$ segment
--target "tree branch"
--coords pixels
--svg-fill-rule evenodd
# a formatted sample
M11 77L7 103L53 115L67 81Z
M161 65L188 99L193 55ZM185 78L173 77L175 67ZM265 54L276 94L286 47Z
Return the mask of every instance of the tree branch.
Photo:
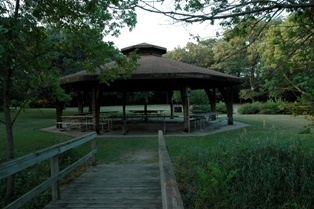
M223 10L219 9L214 14L212 10L210 13L197 14L193 13L185 13L174 11L163 11L148 3L142 0L143 5L137 5L137 7L141 9L149 12L162 14L174 20L179 21L187 22L188 23L210 21L222 19L226 19L236 17L241 17L254 14L261 13L270 13L275 10L293 9L297 9L314 8L314 3L310 3L298 4L292 3L288 4L278 3L274 1L252 1L235 5L229 5ZM257 3L272 4L268 6L264 6L256 7ZM257 9L249 9L243 10L243 8L246 8L251 5ZM228 11L230 13L223 14ZM239 9L239 12L235 11Z

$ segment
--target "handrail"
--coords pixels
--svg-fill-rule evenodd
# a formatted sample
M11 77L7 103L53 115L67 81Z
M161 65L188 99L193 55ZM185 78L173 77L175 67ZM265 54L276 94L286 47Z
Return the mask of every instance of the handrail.
M48 148L37 151L25 156L0 164L0 180L19 172L29 167L39 163L45 160L50 159L51 177L22 196L16 200L5 207L4 209L18 208L22 206L29 201L38 195L52 185L52 200L56 200L59 199L60 192L59 190L58 181L84 163L91 158L95 165L95 156L97 152L96 145L96 132L92 132L83 136L52 146ZM91 142L91 151L83 157L74 163L63 170L59 172L59 167L58 156L62 153L72 149L81 145L88 142Z
M158 132L159 148L159 162L161 181L162 203L162 208L165 209L182 209L184 208L180 193L178 187L173 167L168 153L164 138L163 133L160 129Z

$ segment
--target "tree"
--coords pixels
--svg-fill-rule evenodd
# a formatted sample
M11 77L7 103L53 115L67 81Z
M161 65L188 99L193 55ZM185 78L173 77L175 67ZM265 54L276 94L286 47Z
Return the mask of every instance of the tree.
M55 28L59 30L67 30L74 34L84 29L88 28L92 30L101 31L102 35L119 35L119 30L127 25L131 30L136 23L135 5L137 1L108 0L88 1L68 1L46 0L39 1L29 0L22 1L18 0L3 0L0 4L0 76L1 96L3 101L4 121L0 121L6 126L7 150L7 160L14 159L14 144L13 131L12 127L16 118L12 118L10 109L11 101L14 95L14 90L18 88L24 91L25 95L32 95L40 87L56 87L55 91L60 100L64 99L58 84L59 68L54 65L55 58L60 56L61 52L55 49L47 28ZM111 57L116 59L118 65L125 67L126 70L135 70L135 59L129 60L119 54L113 52ZM9 201L12 197L14 189L14 175L8 178L7 185L6 200ZM86 62L85 70L95 70L96 66L100 66L98 62ZM104 82L108 82L115 78L115 74L102 76ZM87 54L91 52L86 47L84 53ZM75 36L76 40L79 40L80 36ZM117 72L117 67L111 73ZM112 48L109 43L107 47Z
M216 39L208 39L206 40L199 41L196 43L188 42L185 47L181 48L180 47L168 52L164 55L164 57L175 60L207 68L211 68L211 67L214 62L214 56L213 49L216 43Z
M225 30L223 34L223 38L218 42L214 49L216 64L215 62L214 68L223 69L225 73L235 75L244 79L244 84L242 85L242 89L239 96L244 99L250 99L254 101L265 93L262 88L264 83L263 79L261 79L261 68L262 50L259 49L265 45L264 39L267 32L270 27L278 25L281 20L273 20L266 24L266 23L260 20L249 20L238 24L231 30Z
M273 1L269 0L257 1L230 1L226 0L218 1L214 0L202 1L198 0L194 1L188 1L178 0L173 2L173 6L165 6L154 3L150 1L141 0L139 6L141 9L152 12L162 14L172 19L177 22L191 23L204 22L209 21L212 25L219 19L221 26L226 27L232 31L237 25L253 20L263 21L265 25L272 20L282 16L286 16L290 14L294 14L295 18L299 20L294 22L302 33L294 33L295 37L289 36L294 40L304 37L310 37L313 35L314 21L314 0L285 0ZM294 46L287 47L287 44L283 45L287 54L291 56L296 53L298 54L303 53L307 58L312 52L314 47L311 41L309 47L310 50L301 51L302 48L297 49L300 45L299 41L290 42ZM303 96L305 92L302 93L303 89L285 73L284 76L284 80L286 84L290 84L289 89L293 89L299 91ZM264 75L268 78L274 78L277 70L272 68ZM269 86L275 87L276 83L274 79L270 79ZM299 83L303 79L296 74L295 78L299 79ZM284 66L286 61L282 59L282 66ZM303 83L309 83L308 78ZM301 66L294 66L295 68L299 68ZM311 98L310 96L306 96L307 99ZM311 64L311 62L306 64L306 65ZM277 49L281 47L278 45Z
M314 84L313 78L314 73L312 64L314 60L314 42L313 35L314 31L308 18L302 13L296 13L290 15L284 22L277 27L273 27L268 30L266 34L265 43L259 50L263 53L261 64L263 77L265 82L264 87L267 88L271 97L276 98L280 97L284 94L291 93L295 95L295 97L309 93L311 94Z

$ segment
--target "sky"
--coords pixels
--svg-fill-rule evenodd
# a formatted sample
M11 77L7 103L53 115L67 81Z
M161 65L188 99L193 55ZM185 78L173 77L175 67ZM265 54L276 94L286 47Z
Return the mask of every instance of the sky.
M190 34L197 35L201 37L201 39L211 38L215 38L216 32L219 31L219 27L217 26L210 25L209 22L201 24L195 23L196 24L184 25L179 23L173 24L173 21L166 17L160 14L156 14L147 12L142 10L137 10L137 14L138 22L134 29L130 32L127 28L122 29L119 38L111 37L106 37L104 41L113 41L118 49L120 49L145 42L146 43L155 45L167 48L167 51L170 51L178 47L183 47L189 42L195 42L195 41Z

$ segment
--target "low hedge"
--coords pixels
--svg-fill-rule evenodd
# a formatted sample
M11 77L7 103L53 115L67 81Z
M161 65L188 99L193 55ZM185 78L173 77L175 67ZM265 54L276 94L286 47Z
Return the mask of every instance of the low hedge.
M189 148L184 151L175 162L176 173L178 182L185 208L196 208L233 209L244 208L265 209L269 208L274 209L283 209L300 208L307 209L314 208L314 152L310 150L305 151L301 146L300 141L280 142L273 140L255 140L224 144L214 151L199 147Z
M291 110L290 112L292 106L290 103L281 101L269 101L265 103L258 102L242 104L238 109L238 113L243 114L291 114Z
M192 105L193 109L192 107L192 111L194 110L198 110L206 112L210 112L211 110L210 105L208 104L205 104L201 105ZM222 102L220 102L216 104L216 110L217 112L226 113L227 111L226 104Z

